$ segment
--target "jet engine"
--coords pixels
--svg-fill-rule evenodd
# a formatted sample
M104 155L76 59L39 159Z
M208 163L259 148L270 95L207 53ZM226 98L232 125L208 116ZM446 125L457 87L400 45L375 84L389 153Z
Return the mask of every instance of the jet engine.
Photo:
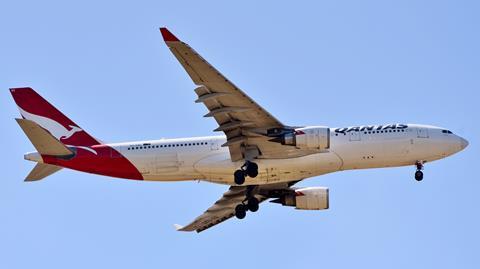
M301 149L317 149L324 150L330 148L330 130L328 127L316 126L310 126L312 127L307 127L288 130L269 130L269 136L276 136L275 138L270 140L271 141L280 143L283 145L288 145L295 146Z
M277 199L270 201L272 202L281 204L285 206L291 206L297 209L308 210L323 210L329 208L329 189L325 187L309 187L305 188L296 189L293 193L286 194Z

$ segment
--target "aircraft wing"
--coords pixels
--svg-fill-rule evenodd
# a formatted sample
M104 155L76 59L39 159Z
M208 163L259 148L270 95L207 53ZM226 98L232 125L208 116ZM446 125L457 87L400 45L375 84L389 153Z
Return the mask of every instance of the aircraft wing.
M209 228L229 219L235 215L235 207L244 201L248 191L258 199L260 203L270 198L276 198L285 193L295 191L289 187L298 182L292 182L288 183L280 183L264 185L250 186L231 186L215 204L209 208L201 215L188 225L184 226L175 225L178 231L192 231L201 232Z
M197 86L195 91L198 96L197 103L203 103L209 111L204 117L213 117L217 122L219 126L215 131L224 131L228 141L222 146L228 146L232 161L257 158L285 158L306 155L306 152L270 141L271 137L267 136L269 130L276 128L288 128L248 96L217 70L187 44L181 41L165 28L160 28L163 38L171 51Z

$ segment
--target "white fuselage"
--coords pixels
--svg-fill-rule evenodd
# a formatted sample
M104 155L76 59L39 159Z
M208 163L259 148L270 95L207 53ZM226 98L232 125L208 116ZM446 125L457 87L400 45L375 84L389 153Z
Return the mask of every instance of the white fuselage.
M443 158L453 154L465 148L468 143L462 138L444 129L432 126L409 124L407 129L401 130L370 130L339 132L335 128L331 128L330 135L330 147L328 151L295 158L281 159L255 159L260 171L256 178L247 178L245 184L264 184L294 181L342 170L404 166L409 165L414 165L417 161L426 162ZM202 137L121 143L107 145L117 150L135 165L142 174L145 180L160 181L201 180L230 185L234 184L232 173L243 165L243 161L231 162L228 147L221 147L227 140L222 136Z

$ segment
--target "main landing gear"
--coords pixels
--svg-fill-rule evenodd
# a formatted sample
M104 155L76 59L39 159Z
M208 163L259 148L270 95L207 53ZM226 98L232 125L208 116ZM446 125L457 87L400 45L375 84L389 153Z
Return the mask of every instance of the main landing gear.
M418 181L422 181L423 179L423 173L422 171L424 167L424 162L418 161L417 160L416 164L415 164L417 169L415 173L415 179Z
M242 185L245 181L245 177L248 176L252 178L255 178L258 174L258 166L255 162L246 161L244 165L240 169L235 171L234 174L234 180L235 184L240 185Z
M242 219L245 218L247 210L248 211L254 212L258 211L259 207L259 201L255 196L251 194L252 188L248 188L246 192L246 199L240 204L235 207L235 215L238 219Z

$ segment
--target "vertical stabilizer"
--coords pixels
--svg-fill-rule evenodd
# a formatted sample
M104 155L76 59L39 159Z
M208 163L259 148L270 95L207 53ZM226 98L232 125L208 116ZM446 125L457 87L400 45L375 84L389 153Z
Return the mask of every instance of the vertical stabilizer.
M86 132L52 105L31 88L11 88L10 91L18 107L23 118L34 122L46 130L59 141L66 145L83 146L89 146L96 145L101 143Z

